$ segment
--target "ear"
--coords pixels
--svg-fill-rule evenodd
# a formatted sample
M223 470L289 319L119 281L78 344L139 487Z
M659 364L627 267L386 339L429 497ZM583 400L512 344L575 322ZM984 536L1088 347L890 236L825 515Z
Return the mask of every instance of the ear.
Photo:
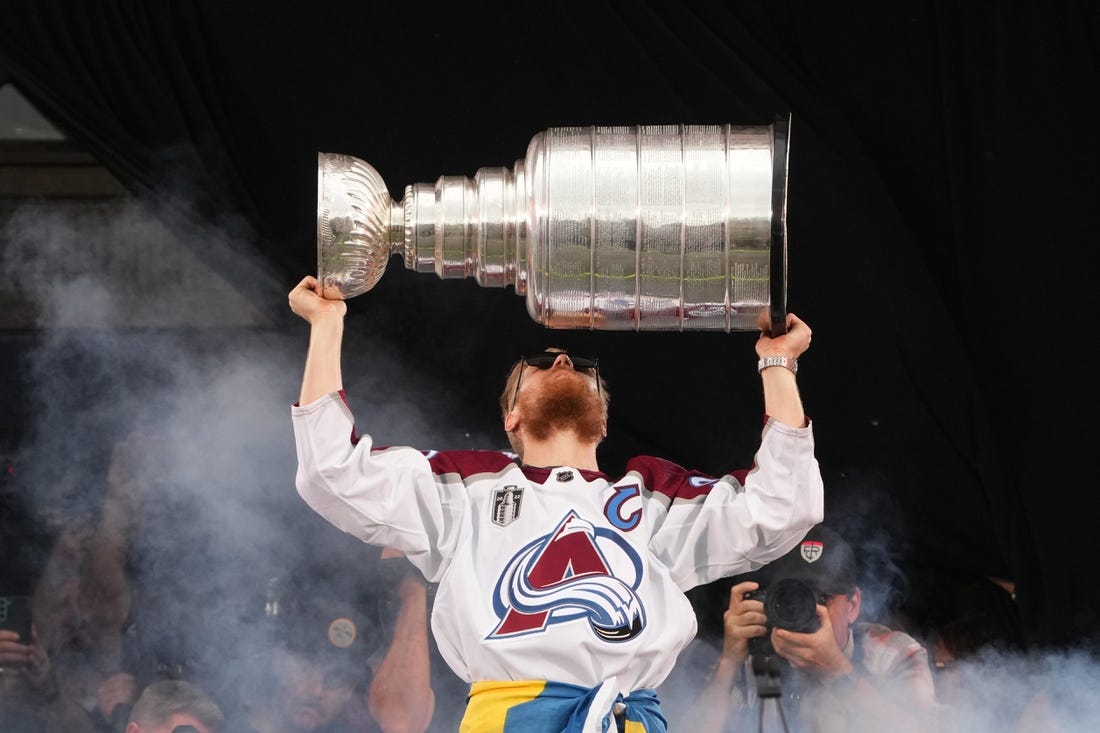
M607 422L604 418L601 425L601 434L604 439L608 436Z
M124 733L141 733L141 729L139 725L135 722L129 722L125 728Z
M849 624L854 623L858 617L861 610L861 601L862 597L860 588L856 587L854 591L849 598L849 603L848 620Z
M520 419L517 410L515 409L509 411L504 420L504 428L506 433L512 433L519 427Z

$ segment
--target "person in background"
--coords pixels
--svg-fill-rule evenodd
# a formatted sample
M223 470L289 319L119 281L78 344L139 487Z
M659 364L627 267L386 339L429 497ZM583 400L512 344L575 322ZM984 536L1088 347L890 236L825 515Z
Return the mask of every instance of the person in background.
M1055 668L1054 662L1040 664L1029 657L1011 582L1000 578L978 576L961 584L950 598L949 613L927 633L927 645L930 651L943 730L994 730L1014 733L1041 730L1047 733L1059 733L1080 729L1073 719L1079 710L1087 717L1093 712L1078 705L1070 685L1048 677L1046 668Z
M257 645L253 654L241 662L249 669L242 685L238 706L230 716L228 733L377 733L377 725L352 709L352 722L343 718L359 697L365 698L369 675L367 663L368 624L347 601L319 596L311 589L295 589L293 594L284 595L275 614L259 621Z
M380 561L380 575L387 589L381 602L384 629L390 640L381 659L377 664L369 688L369 711L383 733L424 733L429 727L435 714L436 698L433 688L429 638L429 587L423 578L401 553L384 547Z
M256 619L256 627L263 632L243 666L252 668L231 721L229 733L425 733L433 719L435 699L431 678L428 638L428 587L400 553L385 548L379 560L378 581L371 594L384 605L381 625L359 608L368 605L362 591L346 584L347 573L337 572L334 577L315 565L315 558L292 569L286 578L271 583L263 618Z
M341 352L346 302L322 298L319 280L309 275L289 295L290 308L310 324L309 348L298 403L291 408L298 458L296 485L304 501L334 526L366 542L400 551L438 588L432 613L433 632L444 659L471 686L462 731L600 731L610 724L657 733L667 728L655 691L697 629L686 591L694 586L759 566L783 554L823 515L823 489L810 426L794 379L798 359L809 346L811 329L794 314L787 314L784 335L761 331L755 346L767 418L752 468L711 477L655 457L632 458L622 478L601 473L595 453L607 430L608 393L594 359L551 349L516 361L499 397L503 427L516 455L495 451L430 451L377 445L370 436L359 435L342 391Z
M195 633L202 625L186 598L195 599L197 594L187 592L199 574L183 563L199 566L206 560L211 543L200 536L190 541L181 540L182 531L199 532L200 523L179 520L193 514L187 503L190 493L176 483L170 469L171 443L161 430L141 428L123 435L112 444L103 501L87 543L87 556L81 575L80 603L94 614L96 635L104 649L92 715L100 733L118 733L123 729L140 692L152 683L165 680L186 680L210 693L208 670L198 670L194 660L203 656L198 650L216 647L209 633Z
M1016 607L1012 582L996 578L976 577L959 586L953 595L949 617L934 626L927 635L927 643L937 683L937 695L941 702L954 703L953 695L961 691L957 683L956 674L959 664L990 654L1013 656L1024 653L1026 648L1019 611Z
M223 713L216 701L201 688L184 680L162 680L151 683L143 690L132 708L124 733L219 733L225 721Z
M9 629L0 629L0 729L6 733L91 733L95 730L91 718L77 701L67 698L60 689L54 676L46 650L38 643L37 631L32 625L32 636L28 643L24 643L19 633Z
M96 719L97 689L118 666L120 630L111 617L110 610L100 605L89 591L94 567L96 518L93 511L74 508L51 510L52 517L44 520L57 531L32 593L32 610L39 633L39 641L49 657L54 676L63 696L76 701Z
M33 611L61 696L77 701L88 715L97 733L121 733L139 693L151 681L172 675L155 669L155 662L144 663L146 635L132 633L137 618L142 632L146 626L170 628L178 635L185 634L178 616L160 618L166 606L150 604L146 589L160 590L164 596L188 597L179 573L144 583L134 573L143 558L142 538L156 534L167 514L171 523L188 514L173 505L163 460L167 441L155 432L136 430L112 442L106 454L106 483L101 503L42 501L41 522L54 538L33 590ZM191 556L202 543L172 545L149 564L164 566L156 561L167 556ZM77 492L53 486L47 496L70 496ZM79 494L81 498L97 496L91 488Z
M728 607L723 616L724 628L721 650L711 650L711 667L700 694L678 716L682 725L696 733L757 730L769 714L793 731L820 733L863 731L932 731L938 725L934 683L926 649L909 634L875 623L858 621L862 604L856 555L850 545L835 531L819 523L791 551L755 572L733 578ZM676 680L676 694L692 686L692 681Z
M63 649L66 632L59 629L61 618L72 619L74 614L62 612L67 604L52 605L44 616L44 576L49 569L52 577L73 577L73 566L60 558L70 559L74 554L85 524L82 514L65 517L59 512L53 513L50 526L41 521L43 512L37 511L28 503L31 487L26 485L20 464L5 451L0 457L0 730L4 733L93 733L94 727L80 694L73 688L61 684L57 667L44 638L47 629L54 631L58 649ZM72 584L68 584L67 602L75 600Z

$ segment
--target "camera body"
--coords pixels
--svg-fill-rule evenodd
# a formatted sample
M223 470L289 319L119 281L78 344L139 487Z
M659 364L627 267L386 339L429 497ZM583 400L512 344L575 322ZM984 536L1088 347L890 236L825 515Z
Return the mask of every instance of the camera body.
M774 655L775 651L771 643L771 632L773 628L780 628L802 633L813 633L821 627L816 611L817 594L811 586L801 580L790 578L783 578L767 587L761 587L755 591L746 592L742 598L759 600L764 603L764 611L767 618L765 636L749 639L749 650L752 655Z

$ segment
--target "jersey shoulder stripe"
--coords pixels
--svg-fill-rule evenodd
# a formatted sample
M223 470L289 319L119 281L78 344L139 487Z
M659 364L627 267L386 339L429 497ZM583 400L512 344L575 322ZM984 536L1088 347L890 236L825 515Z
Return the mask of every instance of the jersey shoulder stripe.
M454 450L454 451L427 452L428 460L434 474L455 474L465 479L477 474L498 473L517 463L515 455L506 451L483 450Z
M721 479L696 470L686 469L668 460L651 456L637 456L629 460L626 465L626 472L638 475L648 491L665 496L669 500L691 500L710 493L711 487ZM748 470L739 470L727 474L742 485Z

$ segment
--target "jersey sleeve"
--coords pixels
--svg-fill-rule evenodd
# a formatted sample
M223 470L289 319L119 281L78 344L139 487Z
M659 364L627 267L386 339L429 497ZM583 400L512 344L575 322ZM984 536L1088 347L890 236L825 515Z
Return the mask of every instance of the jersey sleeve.
M754 570L791 550L810 528L824 519L823 483L814 451L812 427L794 428L770 419L766 422L752 468L712 478L666 463L658 472L652 463L636 469L658 509L650 520L656 522L651 539L650 549L668 567L675 582L683 590L722 578Z
M448 538L448 527L454 527L454 518L448 514L461 510L461 503L447 506L434 479L428 458L422 451L410 447L375 448L370 435L356 437L353 415L339 393L331 393L308 405L291 407L298 462L295 483L298 493L311 508L339 529L370 544L390 547L403 553L431 580L440 571Z

